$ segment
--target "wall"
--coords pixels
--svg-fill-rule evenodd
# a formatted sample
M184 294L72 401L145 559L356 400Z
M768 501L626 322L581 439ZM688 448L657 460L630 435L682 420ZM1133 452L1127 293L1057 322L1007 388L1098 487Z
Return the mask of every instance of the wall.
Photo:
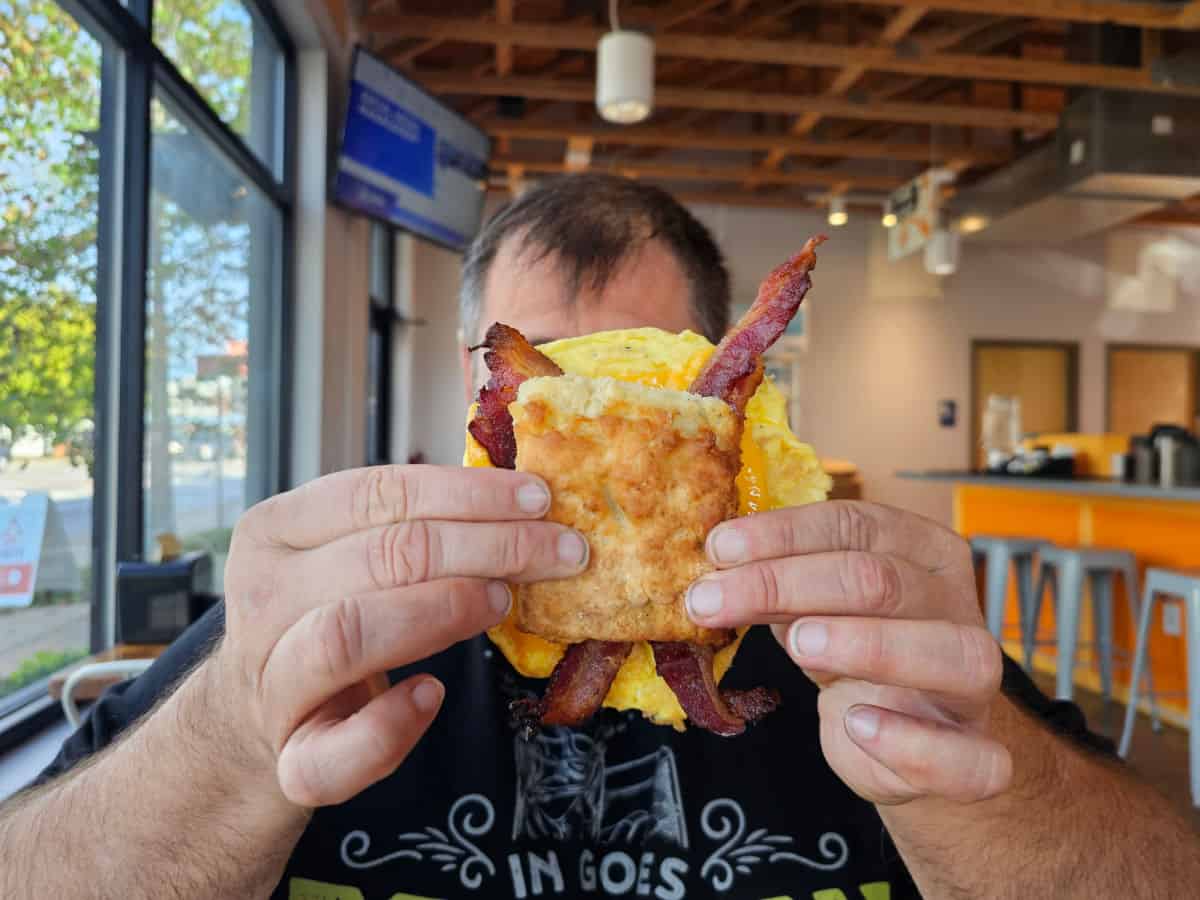
M466 409L466 398L460 369L457 313L460 255L435 246L425 241L405 237L411 244L410 270L402 274L402 282L411 293L410 307L413 316L424 320L425 324L410 328L411 338L412 379L407 390L397 389L397 402L408 400L411 422L407 453L422 453L427 463L454 465L461 463ZM393 459L400 461L407 459L398 446Z
M1064 248L991 248L978 244L964 245L959 274L941 280L925 275L918 257L903 265L889 264L883 256L882 228L860 218L844 228L831 229L814 213L725 207L696 207L695 212L713 230L726 253L737 302L749 301L764 273L795 250L813 232L828 231L808 301L811 340L799 366L802 387L796 432L825 455L849 459L861 466L869 499L909 508L947 523L952 519L949 487L895 478L897 470L966 467L969 447L970 343L972 338L1076 340L1080 342L1080 426L1083 431L1103 430L1105 341L1200 344L1200 276L1186 268L1173 312L1111 310L1108 295L1116 280L1128 288L1129 277L1106 275L1106 241L1095 240ZM412 251L413 310L428 321L415 342L412 393L413 448L424 452L428 461L451 464L459 462L465 405L458 371L455 306L459 257L417 240ZM937 422L938 401L951 398L959 404L958 426L942 429ZM1200 268L1200 232L1173 231L1177 239L1193 241L1195 268ZM1130 240L1147 230L1129 229Z

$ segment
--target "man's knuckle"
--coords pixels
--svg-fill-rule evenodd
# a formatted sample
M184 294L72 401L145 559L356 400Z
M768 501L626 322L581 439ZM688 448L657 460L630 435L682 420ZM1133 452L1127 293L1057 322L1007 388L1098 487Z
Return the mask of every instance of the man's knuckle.
M375 568L381 577L374 578L378 587L383 588L415 584L427 580L435 551L433 529L421 522L402 522L388 526L381 531L377 551L379 558Z
M412 501L412 484L401 468L393 466L380 466L364 470L352 495L352 520L358 530L407 520Z
M966 681L973 693L988 696L995 693L999 688L1003 672L1003 665L999 647L988 631L977 627L959 627L957 631L960 644L960 666Z
M785 603L778 574L770 564L761 564L750 569L756 583L752 585L753 591L752 596L758 597L758 612L767 617L773 617L782 613Z
M352 670L365 653L366 627L363 608L360 600L352 596L319 609L317 623L317 644L320 649L319 659L320 677L327 681L334 681L343 676L345 672Z
M862 504L842 501L835 505L838 546L842 550L865 551L874 546L876 534L876 522Z
M900 577L896 564L886 557L857 550L844 556L846 570L843 581L849 599L861 601L865 606L865 613L876 615L887 615L894 609L900 588Z

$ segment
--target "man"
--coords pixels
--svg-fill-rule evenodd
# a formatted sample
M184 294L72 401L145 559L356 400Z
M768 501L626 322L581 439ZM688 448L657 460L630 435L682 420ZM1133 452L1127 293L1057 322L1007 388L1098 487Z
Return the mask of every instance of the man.
M329 476L253 508L237 526L227 570L225 607L182 638L145 676L102 699L45 777L0 816L0 895L36 897L518 898L552 896L868 898L1033 896L1190 897L1200 881L1198 840L1165 802L1124 772L1069 704L1051 704L1006 660L987 636L978 610L969 551L960 539L925 519L865 504L826 503L724 523L707 544L720 572L692 587L689 613L705 625L757 624L729 676L730 683L778 686L783 707L741 738L722 739L694 728L682 734L606 710L585 730L551 729L528 743L507 722L507 701L542 687L519 679L479 633L502 619L511 601L505 583L569 576L587 564L582 536L541 519L550 499L539 479L509 471L390 467ZM702 226L661 191L616 179L575 176L529 192L490 222L467 257L462 320L468 341L499 318L540 339L634 325L700 329L715 340L728 323L728 282L716 248Z

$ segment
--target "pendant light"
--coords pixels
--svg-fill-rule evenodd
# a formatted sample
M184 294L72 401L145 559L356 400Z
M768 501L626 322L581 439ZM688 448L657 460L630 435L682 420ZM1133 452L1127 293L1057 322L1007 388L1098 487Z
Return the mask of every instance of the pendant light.
M633 124L645 120L653 110L654 88L654 43L650 37L640 32L621 30L617 14L617 0L610 0L610 23L612 30L601 38L597 47L596 108L603 119L618 124Z
M827 219L829 225L836 227L840 227L846 225L848 221L848 216L845 198L841 195L832 195L829 201L829 211Z
M959 257L959 233L940 224L932 232L924 250L924 262L926 270L929 274L944 276L952 275L956 271Z

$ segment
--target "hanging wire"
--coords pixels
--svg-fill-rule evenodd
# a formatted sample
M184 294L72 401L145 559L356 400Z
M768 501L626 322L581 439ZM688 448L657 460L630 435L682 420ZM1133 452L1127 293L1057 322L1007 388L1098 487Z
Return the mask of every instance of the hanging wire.
M609 6L610 26L613 31L619 31L620 29L618 14L618 0L610 0Z

